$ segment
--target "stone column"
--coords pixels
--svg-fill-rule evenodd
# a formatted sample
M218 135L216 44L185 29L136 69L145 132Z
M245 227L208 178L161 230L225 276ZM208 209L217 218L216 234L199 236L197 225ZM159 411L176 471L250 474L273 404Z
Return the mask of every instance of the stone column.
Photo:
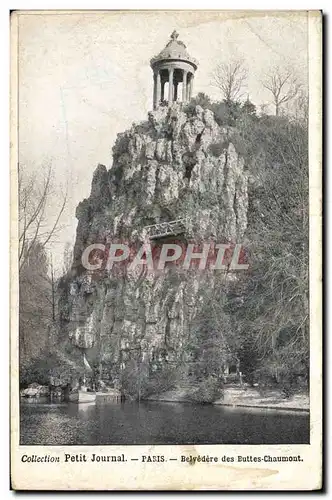
M156 82L157 78L156 73L154 73L153 78L154 82L153 89L153 109L156 109L156 92L157 86Z
M178 98L178 82L175 82L174 85L174 97L173 95L174 102L176 102Z
M172 67L169 71L169 91L168 104L170 105L173 101L173 73L174 71Z
M189 97L189 101L191 100L193 92L194 75L195 74L191 74L190 83Z
M164 81L161 81L161 101L163 101L165 97L164 95L165 83Z
M189 73L188 78L188 83L186 87L186 101L189 101L190 99L190 91L191 79L191 75L192 77L191 73Z
M183 70L183 78L182 95L182 102L184 102L188 99L186 99L187 91L187 71Z
M161 95L161 78L159 70L158 71L156 77L156 107L158 107L160 103Z

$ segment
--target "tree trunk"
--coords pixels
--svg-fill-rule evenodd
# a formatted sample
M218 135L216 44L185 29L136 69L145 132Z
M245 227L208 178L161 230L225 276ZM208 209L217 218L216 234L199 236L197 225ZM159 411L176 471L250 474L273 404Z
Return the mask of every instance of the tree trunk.
M51 260L51 284L52 302L52 319L54 323L56 319L55 310L55 302L56 298L55 293L55 282L54 275L53 264Z

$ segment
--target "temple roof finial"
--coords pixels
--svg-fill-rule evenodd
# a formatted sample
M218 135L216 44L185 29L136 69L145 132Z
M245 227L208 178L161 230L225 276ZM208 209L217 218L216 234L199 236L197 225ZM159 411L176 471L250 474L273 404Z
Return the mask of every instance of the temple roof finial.
M179 33L175 30L174 30L171 35L170 38L173 40L177 40L178 36L179 38Z

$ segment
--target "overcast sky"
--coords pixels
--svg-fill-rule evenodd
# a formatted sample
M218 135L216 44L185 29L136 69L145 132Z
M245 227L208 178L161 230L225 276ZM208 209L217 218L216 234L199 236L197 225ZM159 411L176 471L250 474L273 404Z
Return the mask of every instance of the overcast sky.
M89 195L92 173L99 162L109 167L112 162L111 150L117 134L127 129L132 122L144 120L152 106L153 78L149 62L166 44L172 31L176 29L189 52L199 63L195 78L194 93L204 92L214 99L220 98L218 90L211 85L211 73L216 64L234 59L243 59L249 69L248 92L251 100L257 105L268 102L270 98L260 82L266 72L275 65L290 66L301 80L306 84L308 47L307 13L264 13L188 12L120 12L37 14L32 12L19 15L19 160L27 169L41 169L43 165L51 163L55 173L55 183L63 186L70 180L69 202L64 219L65 226L53 248L58 260L66 241L74 242L76 225L75 206L85 197Z

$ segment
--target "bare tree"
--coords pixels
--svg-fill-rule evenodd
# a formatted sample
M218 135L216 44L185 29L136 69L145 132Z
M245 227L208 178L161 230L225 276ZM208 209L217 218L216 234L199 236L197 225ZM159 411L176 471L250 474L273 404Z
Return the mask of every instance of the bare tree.
M68 272L71 268L73 260L73 245L69 242L67 241L65 245L63 257L63 274L67 274Z
M51 167L42 168L35 173L20 166L18 179L19 205L19 289L20 296L19 315L20 362L22 367L28 367L30 362L38 357L49 341L51 329L56 320L56 288L57 282L52 261L49 257L47 245L54 242L56 235L61 228L60 220L65 208L67 196L66 192L60 195L54 184Z
M63 196L56 211L56 214L52 219L47 211L53 203L54 188L52 184L52 170L49 166L40 180L34 174L28 174L19 167L19 179L18 183L19 195L19 260L20 270L28 258L31 252L37 242L43 249L49 243L60 228L59 222L66 205L67 197L66 192Z
M298 94L300 90L301 85L296 78L292 73L290 69L282 69L276 66L271 72L267 74L262 82L263 86L272 94L273 99L273 103L275 107L275 113L277 117L280 113L280 109L282 105L294 99Z
M247 69L243 66L243 61L238 60L228 63L220 63L215 69L212 74L212 84L220 90L224 98L227 102L232 101L238 101L242 97L244 88L245 88L248 75Z

